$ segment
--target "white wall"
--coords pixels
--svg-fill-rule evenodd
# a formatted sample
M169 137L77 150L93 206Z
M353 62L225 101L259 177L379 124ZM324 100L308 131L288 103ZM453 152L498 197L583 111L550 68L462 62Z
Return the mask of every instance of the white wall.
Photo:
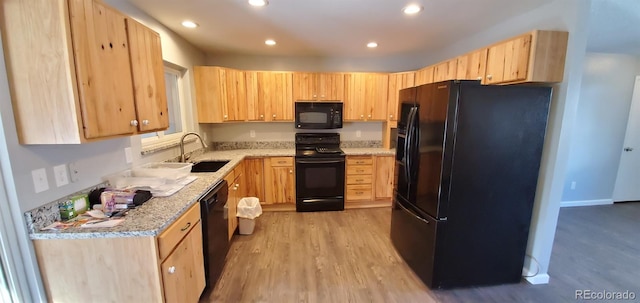
M206 129L208 141L218 142L241 141L255 142L260 141L294 141L295 132L309 132L312 130L299 130L294 128L293 122L271 123L252 122L250 123L237 123L209 124ZM330 130L320 130L312 132L338 132L341 136L341 141L360 141L371 140L382 141L382 122L345 122L342 129ZM253 138L249 137L251 129L255 131L256 136ZM360 130L361 136L357 137L356 132Z
M562 201L577 203L598 200L611 201L622 150L633 90L636 75L640 75L640 57L618 54L588 53L584 65L584 72L576 118L569 157ZM576 182L575 189L571 190L571 182Z
M3 129L0 136L0 148L1 166L8 199L7 205L0 205L3 211L10 210L14 220L18 243L11 243L13 247L19 247L21 255L15 257L23 263L22 276L28 280L32 300L26 299L26 301L41 301L45 299L31 243L24 223L23 212L45 204L101 182L103 176L126 169L131 165L125 163L124 148L133 145L135 155L140 154L139 137L113 139L79 145L19 145L11 103L5 64L4 60L0 60L0 114ZM166 61L191 69L193 65L204 65L204 54L139 10L123 0L106 0L108 4L140 21L160 33L162 41L163 57ZM80 181L57 188L55 184L52 167L61 164L66 164L73 162L78 164ZM46 168L50 190L35 194L33 186L31 171L40 168ZM166 152L156 154L150 158L154 160L165 160L178 155L175 148ZM187 71L187 77L193 87L191 71ZM189 96L190 100L189 104L193 104L193 97ZM135 161L146 160L138 156ZM191 128L196 128L197 124L193 122Z

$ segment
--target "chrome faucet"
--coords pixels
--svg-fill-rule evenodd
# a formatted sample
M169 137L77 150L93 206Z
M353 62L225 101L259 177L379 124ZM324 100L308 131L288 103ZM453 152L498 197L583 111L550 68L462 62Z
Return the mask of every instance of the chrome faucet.
M184 147L184 138L190 135L194 135L198 137L199 138L203 148L207 148L207 146L199 134L194 132L190 132L183 135L180 141L180 154L181 152L180 162L185 162Z

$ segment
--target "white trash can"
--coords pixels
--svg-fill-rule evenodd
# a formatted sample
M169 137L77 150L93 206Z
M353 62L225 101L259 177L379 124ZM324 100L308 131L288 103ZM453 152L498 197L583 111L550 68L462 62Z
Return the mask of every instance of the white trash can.
M245 197L240 200L237 207L237 216L239 219L239 234L244 235L248 235L252 234L255 228L255 219L262 214L261 206L258 198L254 197Z

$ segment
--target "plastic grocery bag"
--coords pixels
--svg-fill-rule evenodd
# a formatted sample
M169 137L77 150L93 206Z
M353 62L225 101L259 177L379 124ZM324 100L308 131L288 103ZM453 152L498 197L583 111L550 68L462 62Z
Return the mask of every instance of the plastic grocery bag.
M240 200L237 206L237 217L249 219L254 219L262 214L262 209L258 198L254 197L245 197Z

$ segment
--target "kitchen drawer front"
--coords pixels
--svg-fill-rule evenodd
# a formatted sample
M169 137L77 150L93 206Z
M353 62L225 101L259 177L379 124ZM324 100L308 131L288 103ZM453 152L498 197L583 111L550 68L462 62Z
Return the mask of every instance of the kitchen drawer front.
M183 215L170 226L160 235L158 237L158 245L160 260L164 260L191 229L196 226L200 219L200 204L196 203Z
M294 163L294 161L293 157L273 157L269 160L271 160L271 166L274 167L279 167L288 166L293 167Z
M372 176L370 175L349 175L345 178L347 179L347 184L372 184Z
M354 175L371 175L373 171L373 167L369 165L350 165L352 166L347 165L347 176Z
M372 200L372 187L371 183L366 185L347 185L346 190L346 200L350 201L361 200Z
M364 157L347 157L347 165L372 165L373 163L373 158L370 156L366 156Z

